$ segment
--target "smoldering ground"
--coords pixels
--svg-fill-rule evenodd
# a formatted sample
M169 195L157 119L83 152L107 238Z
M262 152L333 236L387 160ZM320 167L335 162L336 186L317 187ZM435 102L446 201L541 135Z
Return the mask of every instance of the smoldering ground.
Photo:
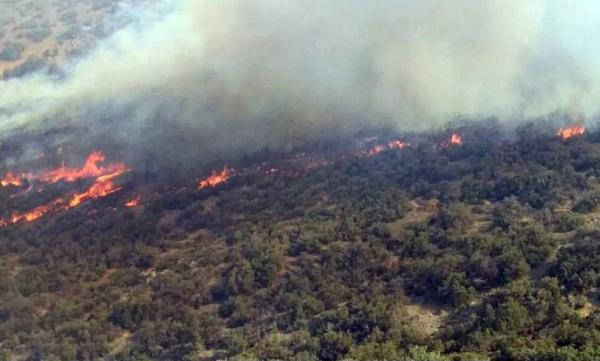
M542 116L558 110L594 116L598 111L600 71L592 54L600 42L593 35L600 9L592 0L578 2L576 8L566 1L552 0L422 1L394 0L368 1L356 0L304 1L249 0L165 0L159 13L142 10L135 12L136 20L104 41L84 57L71 61L60 79L40 73L0 82L0 128L5 138L17 131L38 131L68 125L88 129L94 141L114 143L137 155L177 159L188 155L206 161L267 147L283 148L321 137L351 133L366 127L388 126L411 131L436 127L458 115L480 117L495 116L506 121Z

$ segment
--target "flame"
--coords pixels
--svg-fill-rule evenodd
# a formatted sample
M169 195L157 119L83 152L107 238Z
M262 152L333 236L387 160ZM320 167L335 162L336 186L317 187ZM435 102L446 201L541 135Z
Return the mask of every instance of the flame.
M53 210L60 208L60 205L64 202L62 199L58 199L46 205L39 206L32 210L28 212L20 214L18 213L13 213L9 219L0 219L0 226L7 226L12 224L16 224L20 222L32 222L41 218L48 213Z
M111 163L105 166L99 164L106 160L105 155L99 151L93 151L87 158L84 164L81 168L68 167L64 165L56 169L35 173L25 173L17 175L11 172L7 172L2 180L0 180L0 185L5 186L11 185L16 186L22 186L24 178L32 181L36 180L44 183L51 184L61 181L72 182L85 178L99 177L116 172L123 172L129 169L124 163Z
M18 221L22 221L31 222L36 220L42 217L49 212L56 206L62 203L62 200L57 200L47 205L43 205L36 208L31 211L27 212L20 216L13 213L12 219L12 223L17 223Z
M23 183L23 178L25 177L15 175L11 172L10 171L5 174L4 178L0 180L0 184L4 187L6 187L10 185L17 187L21 187Z
M463 145L463 140L461 135L457 133L453 133L446 141L442 142L441 146L446 148L455 145L459 146Z
M579 136L585 133L586 129L586 128L580 125L572 125L574 126L564 128L560 128L557 132L556 135L563 140L567 140L573 137Z
M387 148L383 145L377 145L367 151L368 155L373 156L378 154L384 151Z
M462 145L463 143L462 137L458 134L457 133L453 133L450 138L449 141L450 145Z
M403 142L397 139L392 140L385 144L379 144L372 147L366 150L361 150L355 153L360 156L374 156L379 154L385 150L392 149L403 149L409 146L409 143Z
M399 140L393 140L389 142L388 142L387 146L391 149L403 149L409 146L409 143L403 142Z
M90 154L81 168L76 168L66 167L64 164L59 168L38 174L35 178L45 183L55 183L59 181L73 182L83 178L100 177L108 174L125 171L128 167L123 163L116 163L105 166L98 165L106 160L105 155L99 151L95 151Z
M140 195L135 198L125 203L125 207L130 208L131 208L135 207L139 205L141 200L141 195Z
M203 189L209 187L213 188L222 183L226 182L233 175L234 171L226 166L220 171L212 171L212 175L204 179L199 182L199 189Z
M18 181L25 178L36 179L46 183L54 183L63 180L69 182L73 182L79 179L96 177L93 184L83 192L74 194L69 197L65 197L59 198L45 205L40 206L32 210L22 214L14 213L7 219L0 219L0 226L6 226L23 222L32 222L39 219L50 212L70 209L76 207L86 200L94 200L112 194L122 189L114 184L113 180L130 170L124 163L114 163L103 166L98 164L105 161L105 156L100 152L93 152L88 157L84 165L80 168L71 168L63 166L54 170L39 173L35 175L25 175L21 178L16 177L12 173L8 172L3 180L0 184L4 185L13 184L23 184Z
M124 173L124 171L116 171L114 173L102 176L97 178L93 185L89 187L86 191L73 195L68 204L69 204L68 208L73 208L77 206L84 201L90 199L95 199L103 197L112 194L122 189L116 186L113 182L114 179L118 177Z

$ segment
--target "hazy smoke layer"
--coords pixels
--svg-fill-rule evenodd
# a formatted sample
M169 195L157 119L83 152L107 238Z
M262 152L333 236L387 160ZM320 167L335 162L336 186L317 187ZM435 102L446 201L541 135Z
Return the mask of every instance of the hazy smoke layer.
M417 130L437 125L457 115L496 116L507 119L542 115L557 110L596 114L600 106L598 101L600 73L596 63L598 44L591 44L600 7L591 1L576 2L579 10L570 10L566 1L540 0L375 0L226 0L168 0L164 16L138 15L140 20L117 33L84 58L69 66L65 78L55 79L42 75L0 82L0 130L7 131L16 127L49 127L66 122L88 122L101 133L110 128L112 136L148 150L167 144L177 153L177 144L203 153L208 159L224 151L286 145L331 131L340 132L375 125L396 125L402 129Z

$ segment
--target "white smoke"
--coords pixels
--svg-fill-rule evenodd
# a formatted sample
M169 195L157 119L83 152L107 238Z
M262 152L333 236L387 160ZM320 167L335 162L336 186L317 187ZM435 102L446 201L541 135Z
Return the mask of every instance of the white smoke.
M51 127L68 121L111 124L117 137L138 139L149 147L166 132L175 131L171 138L199 143L217 153L233 146L241 149L285 145L327 132L351 131L369 125L392 125L412 131L438 125L458 115L495 116L505 119L540 116L557 110L595 115L600 107L598 100L600 74L595 57L598 41L592 38L600 8L591 1L497 0L382 0L374 1L352 0L167 0L162 9L170 9L161 16L141 14L138 21L119 31L85 57L68 66L65 77L58 80L42 74L0 82L0 129L5 134L16 127Z

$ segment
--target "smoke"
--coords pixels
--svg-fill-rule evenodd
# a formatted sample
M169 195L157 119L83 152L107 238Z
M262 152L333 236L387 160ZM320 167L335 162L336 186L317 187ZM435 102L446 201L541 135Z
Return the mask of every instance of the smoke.
M137 20L101 43L86 56L68 65L63 78L40 74L0 82L0 130L5 136L15 129L44 129L67 124L86 125L95 133L136 150L175 158L185 150L207 160L226 153L269 147L286 147L327 134L342 134L366 127L392 126L405 130L422 130L440 125L456 116L495 117L508 120L541 116L558 110L595 116L599 109L599 73L595 56L600 47L593 37L600 8L590 0L577 2L578 11L566 1L522 0L380 0L374 1L352 0L168 0L161 3L160 12L138 11Z

